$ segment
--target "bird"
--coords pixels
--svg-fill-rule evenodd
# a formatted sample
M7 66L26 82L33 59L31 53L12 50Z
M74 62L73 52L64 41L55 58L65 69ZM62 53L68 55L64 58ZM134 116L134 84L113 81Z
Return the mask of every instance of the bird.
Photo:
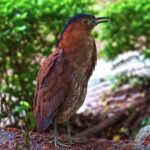
M65 25L63 30L60 35L56 43L56 50L50 54L41 67L37 75L36 80L36 84L34 100L34 114L36 122L36 127L37 131L41 133L47 130L47 129L52 123L54 126L54 142L55 146L63 146L70 145L73 143L69 124L69 120L72 115L74 115L83 103L85 99L87 91L87 87L89 79L95 67L97 59L97 53L95 41L91 35L91 31L95 28L94 27L100 23L108 22L110 18L106 17L96 17L90 14L77 14L70 19ZM57 125L67 123L68 144L63 144L58 138L58 134Z

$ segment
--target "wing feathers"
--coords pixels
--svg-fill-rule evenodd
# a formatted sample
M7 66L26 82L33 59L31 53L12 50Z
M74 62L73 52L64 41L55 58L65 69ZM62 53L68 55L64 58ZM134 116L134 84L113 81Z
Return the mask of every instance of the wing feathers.
M63 72L65 64L65 58L62 50L57 50L59 51L54 52L44 63L41 68L38 74L36 79L37 81L37 85L35 94L34 107L34 112L36 120L36 126L38 131L42 132L47 129L50 124L52 123L55 116L58 108L65 99L65 96L67 92L67 87L64 88L64 81L65 83L63 76L64 72ZM63 92L62 90L63 88Z

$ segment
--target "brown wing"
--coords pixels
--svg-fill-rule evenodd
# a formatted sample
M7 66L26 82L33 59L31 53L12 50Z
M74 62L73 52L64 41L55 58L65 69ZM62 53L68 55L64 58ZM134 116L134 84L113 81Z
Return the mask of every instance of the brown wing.
M63 77L63 72L65 65L65 58L63 54L63 50L61 49L59 50L58 50L48 57L48 58L44 63L41 68L38 74L36 79L37 83L36 92L35 90L34 107L34 112L36 120L36 124L37 130L41 132L45 131L52 122L56 114L59 107L64 100L67 92L67 84L64 83L66 82L65 79Z

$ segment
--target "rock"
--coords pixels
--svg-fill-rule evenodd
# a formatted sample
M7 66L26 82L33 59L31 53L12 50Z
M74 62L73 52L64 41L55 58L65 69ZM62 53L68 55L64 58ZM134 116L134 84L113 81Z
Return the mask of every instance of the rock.
M135 142L138 143L137 147L141 150L150 150L150 125L145 126L144 128L140 129L140 130L137 135L135 139Z

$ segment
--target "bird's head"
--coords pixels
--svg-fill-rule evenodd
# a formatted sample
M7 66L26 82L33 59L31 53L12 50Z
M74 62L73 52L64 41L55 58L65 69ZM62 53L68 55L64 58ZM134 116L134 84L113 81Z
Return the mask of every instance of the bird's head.
M64 28L61 34L60 35L59 40L58 38L57 45L58 45L60 41L61 40L64 33L69 32L67 33L71 32L69 33L73 32L80 33L80 34L85 33L89 34L94 27L100 23L108 22L110 19L107 17L96 17L92 15L88 14L79 14L77 15L76 15L69 20L64 27Z

